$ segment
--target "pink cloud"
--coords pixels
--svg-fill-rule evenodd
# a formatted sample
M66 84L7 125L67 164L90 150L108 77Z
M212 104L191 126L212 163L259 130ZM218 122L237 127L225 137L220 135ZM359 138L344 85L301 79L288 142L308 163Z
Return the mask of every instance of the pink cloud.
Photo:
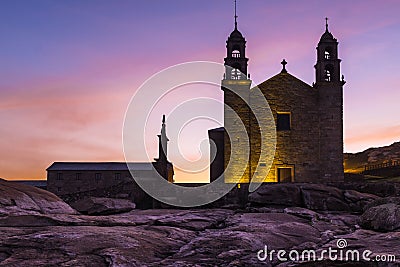
M363 131L362 133L358 132L350 135L345 138L346 151L351 152L359 152L371 147L377 147L387 145L400 141L400 125L395 126L390 126L377 129L368 129L367 131Z
M113 40L104 40L104 34L96 40L73 39L50 43L52 50L48 60L60 65L53 66L60 72L45 71L40 73L27 69L10 75L9 82L0 82L0 119L2 123L0 130L0 177L11 178L43 178L48 164L56 160L123 160L121 141L122 120L126 106L135 89L150 76L168 66L190 60L214 60L222 63L225 55L225 41L233 27L232 14L221 14L221 9L188 12L169 19L166 26L165 17L143 23L143 30L133 29L132 20L112 17L92 11L79 9L75 6L71 10L83 17L92 16L95 27L108 27L110 34L119 31ZM289 62L288 67L289 72L310 84L314 79L315 47L324 29L323 17L330 17L330 29L340 42L340 53L343 60L342 67L348 81L345 87L345 108L346 150L354 151L398 140L399 132L399 122L396 115L400 112L397 101L399 84L396 77L397 63L391 63L398 53L395 38L384 31L399 22L399 1L385 1L384 5L376 1L336 2L312 1L301 6L297 2L268 4L263 3L241 4L239 19L239 28L248 40L249 71L257 84L281 71L280 61L284 58ZM365 65L365 59L373 57L386 59L391 68L381 62L380 66ZM177 170L179 180L208 179L208 171L195 178ZM149 147L149 155L157 155L157 137ZM159 120L157 117L151 134L158 134ZM368 42L359 43L361 38L374 37L377 33L379 38L368 38ZM97 41L100 46L92 46ZM71 64L64 66L66 60ZM108 41L104 46L99 44Z

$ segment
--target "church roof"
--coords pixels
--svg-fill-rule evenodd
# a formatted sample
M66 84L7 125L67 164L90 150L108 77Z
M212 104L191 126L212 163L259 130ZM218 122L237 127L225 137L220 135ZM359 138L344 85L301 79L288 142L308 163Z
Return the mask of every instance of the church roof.
M321 36L321 40L332 39L333 39L333 35L328 31L325 31L323 35Z
M268 79L261 83L257 86L262 91L272 87L280 87L285 88L291 85L295 85L297 84L307 88L307 87L312 90L316 90L313 87L303 81L292 75L288 73L282 72Z
M325 27L325 31L321 37L320 40L320 42L335 42L337 41L333 36L331 32L329 32L328 27L328 18L325 18L326 22Z
M153 164L145 162L128 162L130 163L122 162L54 162L51 166L47 168L47 171L128 171L128 164L130 169L140 171L148 171L153 170Z
M244 38L240 31L235 28L230 35L230 38Z
M327 29L323 34L320 39L320 42L333 42L331 41L335 42L337 40L333 37L332 33L330 33Z

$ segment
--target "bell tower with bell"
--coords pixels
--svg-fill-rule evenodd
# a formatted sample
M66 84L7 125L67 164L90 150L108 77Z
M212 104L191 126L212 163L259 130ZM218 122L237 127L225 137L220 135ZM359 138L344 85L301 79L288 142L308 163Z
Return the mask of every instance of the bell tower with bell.
M230 163L232 172L228 171L224 173L224 179L226 183L248 183L250 179L250 155L245 153L239 149L232 150L231 142L235 142L236 147L249 147L248 143L245 144L249 139L251 129L250 122L250 109L247 103L250 97L250 87L252 82L248 73L248 58L246 58L246 41L242 34L238 29L236 6L236 0L235 1L234 30L231 33L226 42L226 49L227 53L224 59L225 71L223 79L221 83L221 88L224 93L224 126L225 130L224 135L224 170L226 170L230 159L231 153L235 153L235 156L239 156L242 167L244 162L248 162L245 170L239 170L235 169L235 162ZM243 127L239 127L242 123L247 131L243 132Z
M338 58L338 42L329 31L328 26L328 18L326 18L325 31L321 37L317 47L317 62L315 66L316 74L316 79L314 86L318 92L320 138L319 147L320 178L325 181L330 181L332 180L339 181L344 179L343 168L343 85L345 84L344 77L340 72L340 67L341 59Z

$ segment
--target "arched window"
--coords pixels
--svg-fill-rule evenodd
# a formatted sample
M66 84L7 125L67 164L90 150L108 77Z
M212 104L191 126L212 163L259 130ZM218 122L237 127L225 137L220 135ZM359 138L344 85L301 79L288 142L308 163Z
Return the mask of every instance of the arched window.
M327 59L331 59L332 57L332 48L330 47L326 47L325 51L324 52L324 58Z
M324 71L324 80L328 82L332 81L331 80L331 74L330 70L326 69Z
M231 79L234 80L239 80L241 78L241 74L240 70L239 70L235 68L234 67L231 71Z
M232 53L232 57L235 58L240 58L240 52L237 50L233 50Z
M328 82L331 82L332 81L333 71L333 66L331 65L327 65L324 70L324 80Z

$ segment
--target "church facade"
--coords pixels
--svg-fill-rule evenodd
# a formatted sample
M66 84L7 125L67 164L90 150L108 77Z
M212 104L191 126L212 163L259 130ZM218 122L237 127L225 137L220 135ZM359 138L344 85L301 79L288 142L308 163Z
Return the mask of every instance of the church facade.
M338 56L338 42L329 30L327 21L326 28L317 45L317 61L315 65L315 81L311 86L286 71L286 61L282 60L282 71L257 86L267 101L272 112L276 129L276 148L272 166L262 180L266 182L325 182L340 181L344 180L343 165L343 86L345 82L340 70L340 60ZM227 54L225 61L226 70L221 85L224 95L224 103L238 115L246 130L250 148L249 156L242 159L247 162L246 170L236 178L234 174L224 173L232 153L239 154L243 151L231 151L230 139L239 137L228 136L224 128L209 129L209 138L216 146L211 146L212 153L215 157L210 166L210 181L213 181L223 174L225 182L249 183L257 174L256 169L267 165L265 160L260 157L261 142L260 127L251 109L242 98L227 88L234 87L238 90L242 90L250 101L255 96L248 73L248 58L246 58L246 40L238 29L235 20L235 28L227 40ZM233 118L225 108L224 124L232 123ZM268 136L263 139L268 141ZM232 165L238 164L231 161Z

